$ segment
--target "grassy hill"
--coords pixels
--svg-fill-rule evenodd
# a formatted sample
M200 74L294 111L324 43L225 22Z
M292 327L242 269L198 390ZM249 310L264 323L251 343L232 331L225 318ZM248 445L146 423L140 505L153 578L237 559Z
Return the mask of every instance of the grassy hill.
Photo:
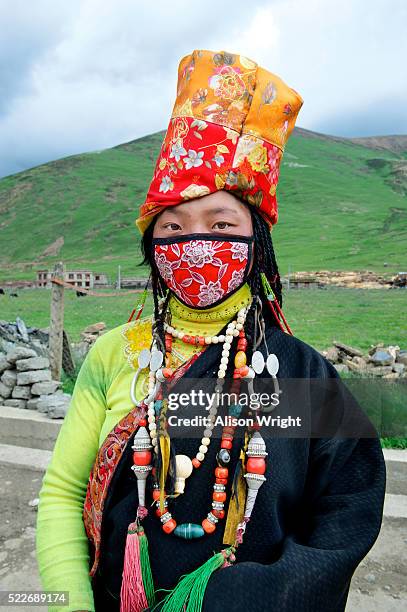
M369 269L390 274L407 268L406 248L407 218L406 196L407 188L407 137L399 136L357 139L338 138L296 128L286 148L278 190L280 215L279 222L273 231L274 243L281 272L319 269ZM50 267L58 260L63 260L68 267L88 267L116 278L118 263L123 276L140 274L139 236L134 225L138 207L145 195L164 133L162 131L110 149L72 156L45 164L0 180L0 282L13 279L34 279L37 268ZM63 244L58 248L51 248L55 241Z

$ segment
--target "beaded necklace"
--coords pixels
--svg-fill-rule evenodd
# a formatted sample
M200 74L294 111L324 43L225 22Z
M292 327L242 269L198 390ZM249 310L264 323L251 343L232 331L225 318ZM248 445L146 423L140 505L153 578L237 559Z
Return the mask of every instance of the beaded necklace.
M163 365L164 354L153 346L152 353L148 356L148 351L141 351L139 358L139 367L134 377L132 388L132 400L136 401L134 397L135 382L141 369L147 366L149 360L149 396L137 404L145 409L146 413L134 438L133 449L133 469L138 479L140 506L145 508L145 481L150 471L156 472L151 463L152 459L151 448L157 458L159 451L158 426L167 436L166 404L161 395L161 384L172 380L175 371ZM220 518L224 518L225 491L229 474L227 464L230 460L229 452L232 448L235 427L227 425L223 427L220 450L217 456L217 465L214 471L215 477L212 508L200 526L189 523L178 526L168 509L167 495L156 479L154 483L153 498L156 503L156 514L160 519L165 533L173 533L181 537L199 537L207 533L213 533ZM237 337L237 351L234 359L233 388L231 392L238 396L240 387L239 379L252 379L255 375L255 371L247 365L246 358L247 341L245 337L244 324L250 305L238 311L236 320L231 321L227 326L225 334L210 336L192 336L179 331L165 322L165 335L166 358L171 354L172 338L177 338L185 343L202 346L221 343L223 344L215 389L215 393L221 393L229 361L232 342ZM185 455L176 455L176 472L175 495L183 494L186 479L190 477L194 468L198 469L204 460L210 444L218 407L216 401L209 409L209 425L204 430L197 453L192 460ZM263 476L265 469L263 448L258 462L251 461L249 465L256 468L258 476ZM235 404L232 408L231 416L238 416L239 407ZM260 487L263 478L257 478ZM254 355L255 366L258 371L258 366ZM249 450L253 454L253 444ZM167 463L163 469L169 468Z
M131 399L140 409L141 418L133 442L133 470L137 479L138 497L139 502L136 521L129 525L125 553L121 598L124 603L122 612L138 609L137 599L141 610L146 600L151 605L154 601L153 583L148 558L146 538L141 522L148 513L146 505L146 480L151 471L153 476L153 502L156 506L155 513L160 520L164 532L186 539L200 538L214 533L219 520L225 518L226 487L229 475L228 467L236 427L232 425L223 426L220 447L217 453L211 507L200 525L188 522L178 525L169 510L170 499L184 493L186 479L198 468L204 460L210 444L218 407L216 400L209 410L209 424L204 430L196 455L192 460L186 455L175 455L175 494L167 495L165 489L170 457L170 441L166 416L168 405L165 394L184 374L200 355L195 353L185 364L175 370L169 367L173 337L187 344L204 347L213 344L223 344L215 389L215 397L219 397L224 385L233 340L237 337L237 349L234 358L234 369L230 392L239 397L241 380L249 380L249 386L256 374L261 374L265 366L263 355L258 351L253 352L251 366L247 365L246 351L247 345L244 326L250 304L237 312L237 317L228 324L224 334L210 336L185 334L166 322L164 326L165 334L165 355L157 347L157 340L153 337L152 350L144 349L139 353L138 366L131 385ZM191 590L193 581L207 580L212 570L234 563L236 547L242 542L247 523L250 519L259 489L266 479L264 475L266 468L266 445L258 430L259 426L255 423L246 429L244 449L240 456L242 480L246 482L247 492L244 511L234 529L233 543L215 555L194 572L182 578L177 586L165 599L163 612L173 612L173 602ZM141 401L137 401L134 392L139 373L149 367L148 395ZM271 364L274 378L278 368L278 358L273 354L266 362ZM229 416L239 416L241 408L238 401L229 408Z

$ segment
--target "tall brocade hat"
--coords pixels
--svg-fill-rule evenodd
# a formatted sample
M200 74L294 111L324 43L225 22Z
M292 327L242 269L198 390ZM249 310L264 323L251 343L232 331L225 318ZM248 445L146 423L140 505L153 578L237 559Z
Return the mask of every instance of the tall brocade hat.
M296 91L285 84L279 77L263 68L249 58L224 51L195 50L180 60L178 71L177 95L167 131L156 164L153 177L145 200L140 209L140 216L135 222L141 233L149 226L153 218L165 208L224 189L232 192L246 202L257 207L270 226L276 224L278 217L276 191L281 160L286 142L294 127L303 99Z

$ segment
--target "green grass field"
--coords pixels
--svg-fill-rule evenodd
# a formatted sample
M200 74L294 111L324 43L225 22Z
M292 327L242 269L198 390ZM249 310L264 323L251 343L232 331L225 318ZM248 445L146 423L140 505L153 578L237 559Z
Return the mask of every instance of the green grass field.
M140 266L140 239L134 222L147 191L164 132L153 134L110 149L72 156L36 167L0 180L0 283L11 280L35 280L37 269L52 268L56 261L63 261L67 269L86 268L108 275L112 283L116 278L119 264L122 276L147 276L147 270ZM316 270L371 270L389 277L407 269L407 205L407 150L375 148L307 131L296 129L288 142L283 160L278 188L279 218L272 235L280 273ZM323 290L311 289L291 290L285 293L283 309L294 334L319 350L327 348L335 339L366 351L374 343L396 344L407 349L405 318L407 293L403 290L329 289ZM109 329L126 322L137 299L134 294L113 298L77 297L74 291L65 291L65 328L71 341L78 342L84 326L103 320ZM18 315L30 326L45 327L49 326L50 290L20 290L18 298L0 295L0 319L13 322ZM57 255L47 256L42 253L60 237L65 241ZM72 391L73 381L64 382L65 390ZM151 304L147 302L146 313L151 312Z
M56 260L63 260L67 267L88 267L97 272L107 273L114 281L120 263L123 277L140 274L139 236L134 223L139 206L145 197L164 132L159 132L114 148L63 158L0 180L0 282L12 279L35 279L36 269L53 266ZM407 189L405 168L407 153L376 149L305 131L295 131L288 143L283 160L277 194L279 199L279 220L273 231L273 239L281 274L289 271L331 269L369 269L390 275L407 268L406 248L407 218L406 195ZM57 256L42 256L43 251L61 235L65 241Z
M374 343L397 344L402 348L407 348L407 328L401 324L405 312L406 294L405 290L365 290L332 288L327 290L311 289L291 290L285 293L284 312L295 335L319 350L327 348L335 339L352 345L365 351ZM137 300L137 295L128 295L123 291L123 296L100 298L89 296L77 298L75 292L69 290L65 292L64 326L71 342L79 342L80 333L87 325L100 321L104 321L109 329L126 322ZM27 326L44 327L49 326L51 291L46 289L24 290L18 291L19 297L0 296L0 319L14 321L16 316L22 317ZM383 423L380 408L375 408L374 401L370 402L373 412L371 416L376 425L388 432L389 437L382 440L384 446L396 448L407 448L407 419L405 415L406 402L405 391L398 388L386 403L391 405L391 410L387 410ZM63 375L63 388L65 392L72 393L75 381ZM146 304L145 314L151 312L151 301ZM81 364L77 362L76 375Z
M283 309L289 324L296 336L320 350L326 349L334 339L349 344L366 351L373 343L397 344L402 348L407 348L407 332L404 322L407 294L404 289L378 290L347 289L331 288L326 290L312 289L293 289L285 292ZM137 300L137 294L126 295L124 290L122 296L101 298L89 296L77 299L75 291L67 290L64 294L65 312L64 325L71 341L77 343L80 339L80 333L86 326L99 321L104 321L109 329L126 322ZM0 295L0 318L9 321L14 321L16 316L22 317L27 326L45 327L49 326L51 289L25 289L19 291L19 298L12 298L8 295ZM147 302L145 313L151 313L151 303Z

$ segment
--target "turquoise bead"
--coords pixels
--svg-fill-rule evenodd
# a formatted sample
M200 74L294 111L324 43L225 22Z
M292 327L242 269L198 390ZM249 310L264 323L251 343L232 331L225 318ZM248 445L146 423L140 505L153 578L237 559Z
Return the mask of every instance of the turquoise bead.
M154 409L156 414L158 415L160 412L162 408L163 403L162 400L156 400L154 403Z
M192 523L185 523L177 526L173 532L177 536L186 539L194 539L202 537L205 533L203 527L200 525Z
M233 417L239 417L240 413L241 415L242 408L240 404L235 404L229 407L229 415Z

